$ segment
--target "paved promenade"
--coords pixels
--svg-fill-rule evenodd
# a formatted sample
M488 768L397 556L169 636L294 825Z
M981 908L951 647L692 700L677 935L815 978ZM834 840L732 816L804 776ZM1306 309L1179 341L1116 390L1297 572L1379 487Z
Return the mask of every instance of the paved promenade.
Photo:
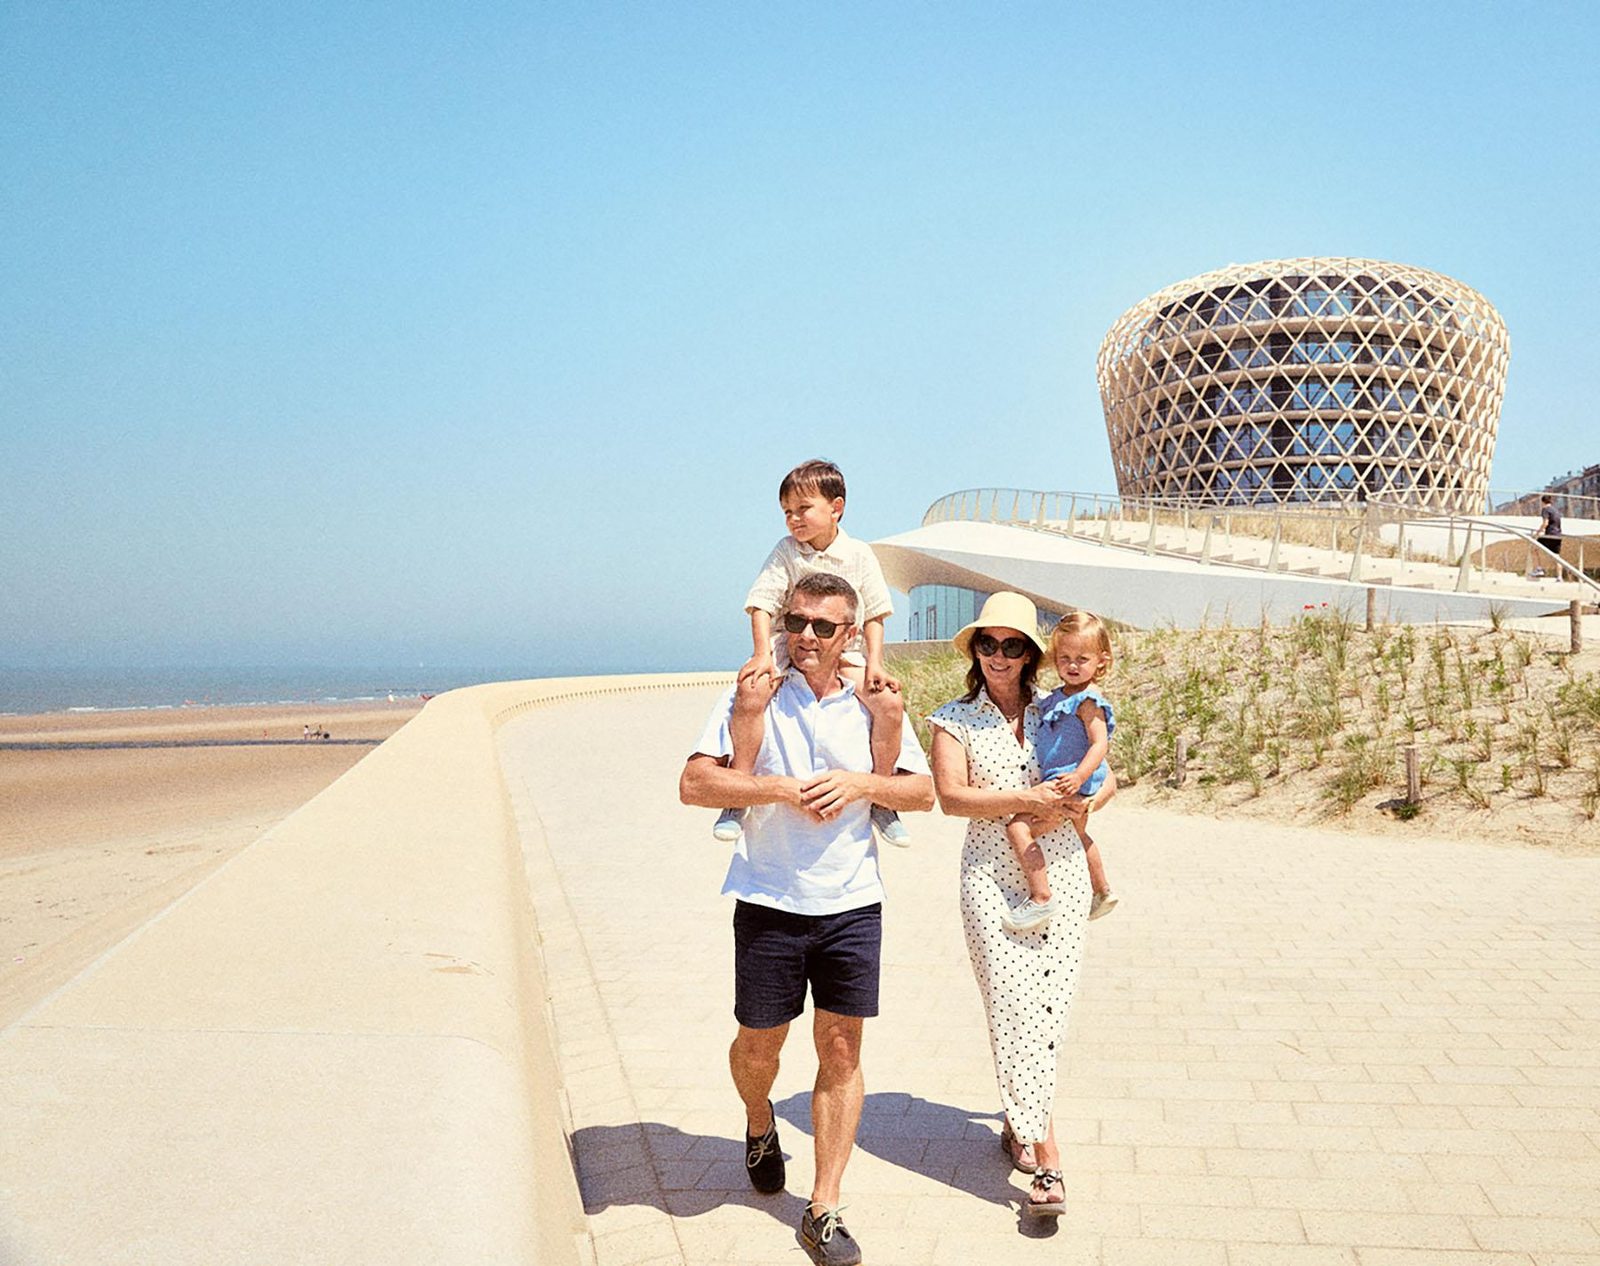
M888 851L883 1015L866 1026L866 1113L845 1181L846 1218L870 1265L1023 1262L1229 1266L1571 1266L1600 1263L1600 859L1566 859L1472 842L1402 841L1159 814L1118 805L1099 832L1123 906L1093 927L1067 1043L1057 1110L1071 1209L1053 1228L1019 1218L1023 1184L998 1151L997 1094L955 905L961 823L913 814L914 847ZM740 1137L742 1114L725 1066L731 1021L731 902L718 894L727 851L709 837L712 813L678 806L675 780L716 692L699 688L556 704L508 723L498 740L519 819L544 947L582 1186L599 1266L657 1263L805 1263L793 1234L810 1178L809 1090L815 1068L806 1019L796 1023L774 1094L791 1179L787 1193L759 1198L746 1185Z

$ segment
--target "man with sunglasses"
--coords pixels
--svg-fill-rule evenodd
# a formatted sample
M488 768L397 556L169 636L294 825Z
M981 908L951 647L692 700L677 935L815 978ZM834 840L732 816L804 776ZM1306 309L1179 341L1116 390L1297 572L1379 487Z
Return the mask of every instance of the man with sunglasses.
M785 618L791 669L766 709L764 738L753 774L730 769L732 689L720 700L680 780L680 799L687 805L749 807L722 891L735 896L735 1016L739 1026L729 1054L733 1080L746 1109L746 1168L755 1190L771 1193L783 1190L786 1172L769 1097L790 1023L803 1012L808 985L812 995L818 1070L811 1102L816 1171L797 1237L815 1262L844 1265L861 1261L858 1246L839 1218L840 1183L854 1141L864 1094L860 1055L864 1018L877 1014L883 890L870 817L872 803L903 811L931 809L934 795L925 757L907 721L895 776L873 775L869 712L839 671L840 656L855 631L856 593L848 581L830 573L814 573L798 580Z

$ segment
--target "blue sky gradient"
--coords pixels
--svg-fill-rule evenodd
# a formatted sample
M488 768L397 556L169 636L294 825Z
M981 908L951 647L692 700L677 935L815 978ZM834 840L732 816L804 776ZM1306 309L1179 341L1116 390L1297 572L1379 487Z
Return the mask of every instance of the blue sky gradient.
M21 2L0 7L0 565L0 664L574 663L647 668L733 666L747 642L740 600L781 526L774 492L787 467L817 454L840 461L851 483L846 528L869 539L908 529L944 491L984 484L1114 490L1094 372L1098 340L1123 309L1161 285L1232 262L1305 254L1370 255L1443 271L1487 294L1511 328L1512 365L1492 482L1519 490L1600 459L1586 397L1596 275L1596 8L1585 5L470 5L75 5Z

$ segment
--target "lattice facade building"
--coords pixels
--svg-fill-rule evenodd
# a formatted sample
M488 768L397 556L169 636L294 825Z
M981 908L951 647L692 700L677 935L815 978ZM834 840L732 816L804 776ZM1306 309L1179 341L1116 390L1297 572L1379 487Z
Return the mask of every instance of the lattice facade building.
M1230 266L1165 288L1133 306L1115 322L1099 349L1098 378L1120 493L1125 498L1217 504L1338 503L1385 499L1443 511L1480 512L1486 507L1490 466L1510 356L1504 321L1481 294L1442 274L1394 263L1348 258L1306 258Z

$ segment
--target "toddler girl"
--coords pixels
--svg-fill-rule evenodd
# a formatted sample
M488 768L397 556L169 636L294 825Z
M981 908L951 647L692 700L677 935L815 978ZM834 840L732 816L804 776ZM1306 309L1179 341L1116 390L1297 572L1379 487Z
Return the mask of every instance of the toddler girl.
M1114 722L1112 706L1093 685L1112 667L1113 655L1107 627L1096 615L1080 611L1067 614L1052 632L1051 649L1063 685L1040 701L1041 718L1035 744L1043 781L1055 781L1065 793L1091 798L1103 784L1107 773L1106 758ZM1034 838L1035 818L1019 814L1007 824L1007 837L1028 884L1029 896L1006 914L1005 927L1016 932L1028 931L1046 922L1056 910L1043 852ZM1108 885L1096 842L1086 833L1086 814L1072 819L1083 843L1094 894L1089 919L1108 913L1118 901Z

